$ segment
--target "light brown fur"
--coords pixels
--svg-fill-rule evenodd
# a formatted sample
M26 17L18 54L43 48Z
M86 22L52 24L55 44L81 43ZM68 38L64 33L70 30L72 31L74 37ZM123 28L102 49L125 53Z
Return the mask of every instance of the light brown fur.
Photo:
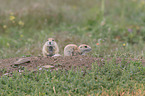
M47 40L43 46L42 51L43 56L45 57L50 56L54 56L54 55L59 53L59 49L57 44L54 39L55 38L48 38L48 42Z
M66 47L64 49L64 56L71 56L82 55L86 55L84 54L88 52L91 51L91 47L85 44L81 44L78 48L78 46L74 44L70 44L66 45Z
M83 44L81 44L78 48L80 56L81 55L85 55L85 53L87 53L91 51L92 49L89 45Z

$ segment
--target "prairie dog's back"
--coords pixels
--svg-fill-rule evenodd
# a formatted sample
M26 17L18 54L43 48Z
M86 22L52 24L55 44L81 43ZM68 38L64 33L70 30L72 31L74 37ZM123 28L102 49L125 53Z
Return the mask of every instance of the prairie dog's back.
M64 56L73 56L77 54L78 53L78 49L77 45L73 44L69 44L65 46L64 51Z

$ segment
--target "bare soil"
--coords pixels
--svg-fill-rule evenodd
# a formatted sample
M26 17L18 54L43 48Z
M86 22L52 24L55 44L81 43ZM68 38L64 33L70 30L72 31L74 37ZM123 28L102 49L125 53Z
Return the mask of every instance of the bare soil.
M87 56L68 56L64 57L62 56L60 57L25 57L25 58L31 61L29 62L20 64L16 66L15 67L15 62L19 60L20 58L16 57L18 58L1 59L0 60L0 68L1 70L4 69L5 71L5 73L1 73L3 72L1 71L0 72L0 76L4 75L2 74L8 73L12 73L14 71L23 72L24 68L26 68L26 69L31 71L35 71L39 70L42 66L49 65L53 66L52 70L59 70L57 69L68 70L72 68L72 65L74 69L79 68L83 68L81 69L85 68L90 69L92 65L92 63L96 62L99 66L101 66L105 63L103 58L99 58ZM145 66L145 62L144 60L132 59L127 59L127 62L129 62L133 60L134 61L141 61L144 66ZM116 64L119 64L122 60L121 58L117 58L116 60ZM109 61L113 59L106 59Z

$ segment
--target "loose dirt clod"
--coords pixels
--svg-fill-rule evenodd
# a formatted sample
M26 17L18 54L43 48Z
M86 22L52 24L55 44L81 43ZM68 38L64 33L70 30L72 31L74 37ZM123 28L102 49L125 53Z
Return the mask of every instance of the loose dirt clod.
M18 61L14 62L14 66L17 66L25 63L29 63L30 61L30 59L28 58L20 58Z
M45 69L54 68L54 66L49 65L44 65L46 66L42 66L42 68L47 68Z

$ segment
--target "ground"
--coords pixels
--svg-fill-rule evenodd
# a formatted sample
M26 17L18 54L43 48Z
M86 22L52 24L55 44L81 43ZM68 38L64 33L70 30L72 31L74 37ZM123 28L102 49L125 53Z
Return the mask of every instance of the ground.
M1 69L5 69L5 73L12 73L14 71L20 72L24 71L24 67L25 68L30 71L36 71L43 67L41 66L50 65L55 67L50 69L55 70L59 70L57 69L66 70L70 70L72 67L72 65L74 69L80 68L82 69L86 68L87 69L91 69L93 63L97 63L100 67L104 65L105 64L105 59L103 58L99 58L88 56L70 56L62 57L64 56L52 57L44 57L38 56L40 57L22 57L29 61L30 59L30 62L23 63L17 64L14 63L20 59L20 58L16 57L18 58L1 59L0 62L0 67ZM126 58L126 60L128 63L129 64L131 60L135 62L135 61L142 62L143 66L145 66L145 60L140 59L136 59ZM122 59L123 58L115 58L116 62L116 64L117 64L121 63ZM113 59L109 58L107 59L106 59L108 62L112 60ZM5 74L1 72L1 74L0 75Z

